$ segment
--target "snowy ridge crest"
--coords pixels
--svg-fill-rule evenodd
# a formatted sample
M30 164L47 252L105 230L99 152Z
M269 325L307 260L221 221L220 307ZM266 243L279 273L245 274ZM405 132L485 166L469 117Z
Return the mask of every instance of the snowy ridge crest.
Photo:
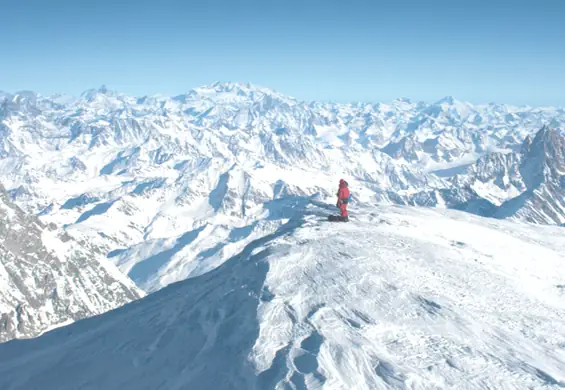
M289 388L314 389L412 389L556 388L565 386L564 367L565 314L562 257L565 244L560 227L538 227L486 219L459 212L369 205L360 210L357 222L337 225L319 221L329 211L326 203L310 200L295 209L296 215L273 233L251 243L214 271L167 287L143 299L113 311L49 333L27 343L17 342L0 344L0 387L10 389L43 387L64 389L87 388L121 389L124 385L141 390L163 386L168 388L261 389Z

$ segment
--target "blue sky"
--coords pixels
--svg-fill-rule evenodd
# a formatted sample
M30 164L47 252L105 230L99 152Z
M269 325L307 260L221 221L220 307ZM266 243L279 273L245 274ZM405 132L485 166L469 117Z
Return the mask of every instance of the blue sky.
M0 90L13 92L26 89L46 94L58 92L78 94L86 89L106 84L109 88L137 95L160 93L175 95L217 80L249 82L266 86L304 100L359 101L388 101L400 97L430 101L449 95L476 103L493 102L539 105L565 105L565 1L452 0L448 1L338 1L238 1L103 0L91 1L0 0Z

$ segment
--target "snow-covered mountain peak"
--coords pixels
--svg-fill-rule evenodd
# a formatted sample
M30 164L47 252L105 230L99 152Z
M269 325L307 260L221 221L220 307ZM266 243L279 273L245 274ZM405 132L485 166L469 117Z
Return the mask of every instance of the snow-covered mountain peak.
M536 189L542 182L554 179L560 181L561 176L565 176L565 137L560 130L545 125L531 140L526 140L522 149L524 162L521 169L521 172L529 189Z
M138 100L136 97L131 96L109 89L104 84L98 88L89 89L83 92L78 99L68 102L71 104L63 108L70 108L75 112L68 112L72 116L76 116L76 109L89 115L89 119L95 119L108 115L112 115L130 111L135 107Z
M31 91L20 91L13 94L7 93L0 96L0 121L4 115L4 117L12 115L14 113L21 112L34 114L38 112L38 101L44 99L38 94Z
M462 121L466 121L470 116L476 112L476 109L471 104L457 100L452 96L447 96L434 103L424 110L426 113L434 117L438 117L441 115L446 115L449 117L446 119L456 119Z
M90 101L96 98L97 96L102 95L111 96L115 97L121 95L118 92L107 88L107 86L103 84L103 85L99 86L101 87L88 89L81 93L80 97L86 100Z
M128 298L127 277L100 297L90 287L104 285L97 277L107 274L87 260L110 261L145 290L156 294L123 309L76 325L68 332L54 332L45 339L46 353L36 355L22 347L0 346L0 388L17 383L29 388L46 373L63 381L54 386L63 390L67 384L58 370L74 371L79 363L90 370L78 373L85 388L101 377L109 389L140 380L138 388L165 386L268 388L286 384L295 388L353 388L459 386L465 378L481 378L481 386L527 388L562 382L563 355L556 346L563 341L561 252L565 249L556 228L519 225L450 212L373 206L374 202L459 209L482 215L552 224L565 223L564 138L558 130L565 122L564 110L522 108L507 105L479 106L450 99L430 104L399 99L389 103L343 104L299 101L264 88L244 83L215 83L174 98L162 96L132 97L98 88L75 100L54 97L20 98L18 105L8 93L0 103L0 177L9 191L0 198L6 227L24 213L6 205L12 200L30 213L30 224L18 223L16 228L28 232L36 248L70 249L70 242L79 242L76 257L64 254L40 266L24 255L20 269L49 281L54 263L62 273L86 270L89 286L76 295L98 298L96 309L113 307L115 296ZM332 225L325 222L326 215L334 212L336 184L343 176L351 185L350 224ZM48 282L38 301L65 307L66 300L51 300L54 283ZM77 318L94 313L85 309L71 315L61 309L53 318ZM25 312L11 305L11 324ZM17 368L31 360L25 375Z
M283 95L274 90L261 86L249 83L235 82L220 82L218 81L211 84L193 89L186 95L180 95L185 96L184 101L188 98L193 100L198 99L209 99L217 103L234 103L246 100L251 101L256 101L261 99L267 97L283 101L295 101L293 99Z
M21 103L25 101L35 102L41 95L33 91L27 90L20 90L22 91L17 91L13 96L12 98L15 103Z
M559 227L538 227L501 221L492 221L463 213L411 208L369 206L360 210L355 223L334 225L325 221L328 205L307 202L296 205L293 216L273 234L256 239L212 272L171 286L117 310L50 332L37 340L0 344L0 387L4 389L124 389L184 388L207 389L360 389L482 389L486 388L531 389L557 388L565 386L565 313L562 258L565 242Z
M460 102L452 96L448 95L450 96L446 96L434 103L434 104L441 105L443 104L448 105L454 105Z
M413 103L411 99L407 97L402 97L395 99L392 101L402 103L411 104Z

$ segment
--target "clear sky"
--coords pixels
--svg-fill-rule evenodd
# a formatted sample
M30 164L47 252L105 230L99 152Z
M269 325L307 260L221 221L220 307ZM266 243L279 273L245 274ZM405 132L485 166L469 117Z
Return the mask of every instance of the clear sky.
M303 100L360 101L388 101L400 97L433 101L447 95L477 103L500 102L520 104L565 106L565 0L497 0L339 1L293 0L231 1L59 0L0 0L0 90L12 92L25 89L47 94L58 92L73 94L104 84L109 88L136 95L159 93L174 95L214 81L238 81L259 84Z

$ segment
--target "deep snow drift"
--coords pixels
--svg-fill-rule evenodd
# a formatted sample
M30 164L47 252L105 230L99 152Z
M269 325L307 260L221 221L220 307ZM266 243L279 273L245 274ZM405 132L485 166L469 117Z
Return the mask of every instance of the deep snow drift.
M486 389L533 389L565 387L565 269L562 256L565 250L562 228L533 226L482 218L460 212L398 207L369 207L352 210L357 219L347 224L325 222L329 207L312 201L296 214L274 234L249 244L244 251L207 274L171 285L147 297L110 312L53 331L37 339L13 341L0 345L0 387L4 390L27 389L341 389Z

